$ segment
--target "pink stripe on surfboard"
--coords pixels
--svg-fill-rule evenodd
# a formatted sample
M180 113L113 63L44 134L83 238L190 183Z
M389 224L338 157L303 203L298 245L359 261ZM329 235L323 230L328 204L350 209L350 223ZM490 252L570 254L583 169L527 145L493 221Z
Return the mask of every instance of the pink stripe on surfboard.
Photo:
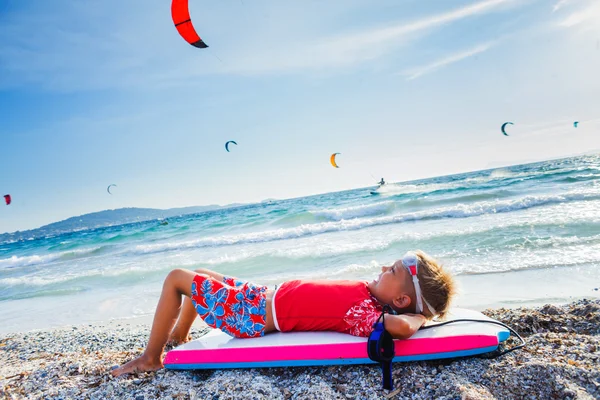
M367 358L366 342L351 343L302 345L288 346L249 347L239 348L190 350L172 350L168 352L164 360L164 364L234 363L242 362L298 360L319 360ZM396 356L409 356L414 355L443 353L489 347L498 345L498 337L494 335L465 335L452 337L436 338L428 338L405 340L395 340Z

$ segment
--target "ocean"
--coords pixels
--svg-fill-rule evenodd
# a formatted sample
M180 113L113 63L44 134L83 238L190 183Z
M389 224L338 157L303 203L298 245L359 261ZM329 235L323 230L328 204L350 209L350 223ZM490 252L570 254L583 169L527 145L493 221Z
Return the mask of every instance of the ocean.
M153 220L0 243L0 333L136 318L151 319L166 275L173 268L195 269L201 267L271 286L295 278L371 280L377 276L382 265L388 265L411 249L421 249L441 261L457 278L460 290L454 305L480 310L489 307L510 307L569 302L578 298L600 298L600 154L576 157L399 183L390 183L373 193L377 186L284 200L276 200L168 218L168 225Z

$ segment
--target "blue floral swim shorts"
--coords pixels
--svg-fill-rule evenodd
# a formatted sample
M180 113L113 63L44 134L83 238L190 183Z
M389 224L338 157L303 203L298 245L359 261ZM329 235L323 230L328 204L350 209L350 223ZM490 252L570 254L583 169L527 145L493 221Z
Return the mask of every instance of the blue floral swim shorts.
M266 286L260 286L225 276L222 282L204 275L196 275L193 280L191 300L199 316L210 326L221 330L231 336L238 338L250 338L263 336L265 332L266 318Z

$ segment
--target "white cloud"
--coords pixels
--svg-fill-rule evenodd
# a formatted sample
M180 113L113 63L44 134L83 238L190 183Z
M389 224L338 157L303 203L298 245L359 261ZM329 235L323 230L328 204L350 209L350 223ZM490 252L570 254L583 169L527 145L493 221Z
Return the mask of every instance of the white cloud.
M582 8L572 13L558 24L561 27L569 28L573 27L594 28L600 28L600 1L596 0L587 3L587 7Z
M73 91L110 88L180 86L194 84L192 78L209 75L250 75L296 73L310 71L324 72L336 69L353 67L391 54L397 47L414 40L418 36L463 19L496 11L510 4L519 5L518 0L484 0L450 11L409 21L400 21L394 24L334 35L323 33L330 30L327 14L316 19L300 15L289 29L280 25L264 27L244 19L228 21L225 27L211 20L209 28L220 34L221 46L199 51L185 48L178 40L169 18L161 7L141 7L136 1L116 15L110 2L95 2L90 8L66 1L57 9L48 8L35 14L36 10L16 16L0 35L0 86L33 84L54 90ZM244 41L240 40L230 29L244 31ZM286 20L288 9L282 12L275 20ZM36 26L36 36L30 36L29 26ZM306 29L306 24L312 24L314 29ZM127 15L136 14L135 20Z
M486 51L495 44L492 41L475 47L471 49L453 54L444 58L435 61L429 64L412 69L401 74L409 75L406 80L412 80L437 70L446 66L460 61Z
M405 24L400 24L391 27L362 32L352 35L348 35L335 40L331 41L330 45L337 47L356 49L358 47L377 44L397 39L408 34L416 32L430 29L462 19L491 11L494 9L513 1L514 0L487 0L452 11L446 13L428 17Z
M389 53L404 42L413 38L417 34L427 32L448 24L470 17L491 12L510 3L514 4L515 0L486 0L448 12L431 16L408 22L400 22L384 28L378 27L327 38L315 45L298 44L290 46L286 45L287 51L279 52L280 57L268 58L266 63L263 53L256 56L248 56L228 70L228 72L248 73L287 72L303 69L311 69L337 67L348 67L381 57Z
M559 0L553 7L553 12L555 12L562 8L563 7L567 4L571 2L571 0Z

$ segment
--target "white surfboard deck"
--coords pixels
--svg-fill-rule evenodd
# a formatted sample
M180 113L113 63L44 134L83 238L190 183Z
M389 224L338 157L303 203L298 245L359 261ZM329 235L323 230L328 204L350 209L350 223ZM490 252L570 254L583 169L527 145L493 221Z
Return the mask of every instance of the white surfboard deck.
M182 345L168 352L164 360L165 367L172 369L211 369L323 365L358 364L374 363L367 357L367 338L336 332L302 332L270 333L261 338L243 339L232 338L216 328L202 337ZM425 360L467 356L485 353L497 349L499 343L510 337L510 332L504 327L494 324L478 322L459 322L419 331L407 340L395 340L396 362ZM462 319L494 320L476 311L457 308L453 308L447 320Z

